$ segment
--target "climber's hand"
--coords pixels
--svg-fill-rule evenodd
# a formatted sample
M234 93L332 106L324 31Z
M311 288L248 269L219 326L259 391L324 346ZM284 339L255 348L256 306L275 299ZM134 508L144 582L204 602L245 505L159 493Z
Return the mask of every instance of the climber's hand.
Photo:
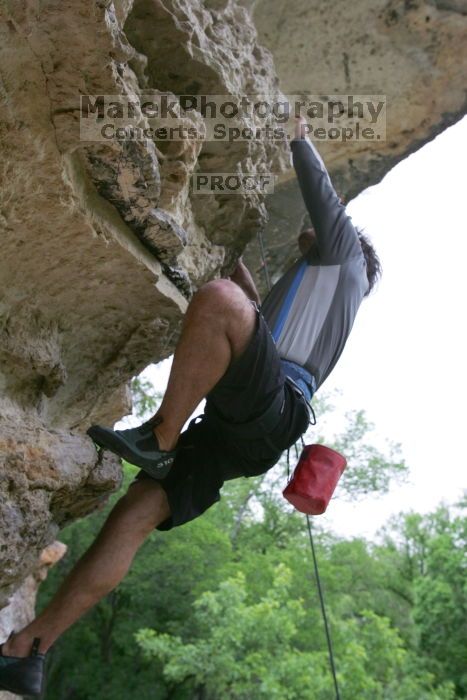
M307 134L307 123L306 119L302 116L295 118L295 138L300 139L304 139Z
M251 274L240 256L236 267L230 276L229 275L230 280L237 284L245 293L247 297L259 305L260 303L260 298Z

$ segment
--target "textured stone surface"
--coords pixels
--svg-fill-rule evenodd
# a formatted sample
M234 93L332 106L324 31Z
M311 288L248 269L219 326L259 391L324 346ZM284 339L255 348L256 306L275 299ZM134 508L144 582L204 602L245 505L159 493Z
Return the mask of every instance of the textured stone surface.
M11 597L7 606L3 608L0 618L0 641L6 640L12 630L21 629L30 621L34 614L37 590L38 584L46 578L49 568L63 557L67 548L63 543L56 541L46 547L35 561L33 570ZM13 700L19 696L0 691L0 700Z
M0 587L0 605L6 603L10 594L19 580L35 567L39 552L55 539L59 528L77 517L83 516L96 508L120 482L120 462L109 452L97 454L91 441L79 433L45 428L32 417L32 412L20 414L16 407L2 404L2 432L0 436L0 531L2 535L0 547L1 574Z
M240 249L256 227L265 221L266 209L261 197L191 197L190 175L203 164L210 171L254 172L258 168L282 170L285 162L284 151L261 142L228 147L197 142L130 142L90 143L79 140L80 94L139 95L142 89L156 95L188 88L195 75L200 92L227 94L278 90L271 55L259 46L248 11L233 1L218 3L163 1L56 0L11 2L0 0L0 225L2 233L0 327L0 608L34 568L39 552L52 541L63 524L94 509L120 482L119 461L107 455L102 461L83 431L94 421L111 424L129 410L128 380L150 363L171 354L188 300L195 289L233 259L233 247ZM8 613L9 627L15 617Z
M386 93L388 97L388 138L385 143L325 144L322 150L338 188L347 197L378 181L391 166L461 116L465 112L466 36L466 4L461 0L386 0L324 3L313 0L298 0L292 5L279 0L77 0L0 0L0 224L2 240L0 267L0 605L6 605L16 588L34 571L40 552L51 543L63 524L94 509L120 482L119 462L110 456L100 459L83 431L94 420L111 424L129 410L128 380L150 363L171 353L189 297L198 286L227 268L266 219L266 203L270 213L271 261L276 272L291 258L290 242L303 223L304 213L283 146L270 143L132 142L90 143L79 140L80 94L140 95L142 91L154 94L280 95L279 88L286 93ZM278 173L282 184L266 202L258 194L195 196L190 189L190 176L195 172ZM23 618L13 605L4 619L4 633L33 614L27 606ZM198 125L198 113L182 118ZM242 125L254 126L252 118L244 116ZM26 583L14 600L25 598ZM149 121L139 113L142 126Z
M272 51L282 91L287 94L385 94L387 98L387 139L380 142L319 143L319 148L330 170L334 184L347 201L365 188L378 182L398 161L415 151L465 114L467 109L467 0L364 0L324 2L320 0L297 0L292 5L284 0L244 0L244 4L252 9L260 41ZM265 235L270 248L268 257L272 270L277 273L295 254L295 246L290 249L290 232L296 233L304 225L305 211L293 172L283 174L281 185L267 203L270 216ZM247 259L254 270L260 270L257 246L252 244Z
M45 579L49 569L61 559L66 552L66 545L58 541L54 541L44 549L34 563L34 567L31 574L27 577L22 585L15 592L11 597L7 606L3 609L0 621L0 639L3 640L7 638L10 631L15 628L19 629L26 624L27 624L33 614L37 589L37 584Z

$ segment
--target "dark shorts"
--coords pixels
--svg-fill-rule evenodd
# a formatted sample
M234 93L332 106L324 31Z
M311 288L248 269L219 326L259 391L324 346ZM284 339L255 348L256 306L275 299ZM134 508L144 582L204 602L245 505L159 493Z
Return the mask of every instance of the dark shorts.
M220 499L220 490L226 480L263 474L276 464L283 451L295 443L309 426L309 411L303 394L293 383L286 379L275 344L264 318L257 312L256 330L246 349L230 366L225 374L208 396L204 415L193 419L186 430L180 436L176 459L167 477L159 482L166 492L172 516L157 527L161 530L167 530L185 523L199 516ZM264 413L278 395L284 393L283 409L272 433L246 439L240 437L228 426L252 421ZM208 415L212 410L225 422L221 426ZM135 479L152 478L141 471Z

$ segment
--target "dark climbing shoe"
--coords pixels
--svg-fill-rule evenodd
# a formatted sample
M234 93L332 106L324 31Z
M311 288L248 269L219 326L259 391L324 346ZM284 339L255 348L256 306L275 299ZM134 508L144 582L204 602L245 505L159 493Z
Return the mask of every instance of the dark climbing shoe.
M170 470L175 458L176 450L170 451L160 450L157 439L152 429L157 423L153 419L136 428L123 430L113 430L97 425L92 426L88 429L87 433L99 447L110 450L130 463L139 467L155 479L162 479L166 477Z
M33 643L31 654L29 657L18 657L4 656L0 646L0 690L5 690L17 695L39 697L43 693L45 658L45 655L38 652L40 640L36 638Z

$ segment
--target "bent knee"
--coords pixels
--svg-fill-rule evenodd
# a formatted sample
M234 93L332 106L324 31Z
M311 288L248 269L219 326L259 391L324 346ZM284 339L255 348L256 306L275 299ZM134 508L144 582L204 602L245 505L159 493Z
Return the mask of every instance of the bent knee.
M205 301L211 304L213 303L226 306L239 305L251 305L247 297L241 288L235 283L230 280L221 278L205 283L196 293L194 297L198 301Z
M207 283L201 287L195 295L186 315L185 323L196 318L210 324L214 324L218 330L226 333L230 343L234 357L241 353L248 343L256 326L256 312L252 303L238 285L229 280L219 279Z

